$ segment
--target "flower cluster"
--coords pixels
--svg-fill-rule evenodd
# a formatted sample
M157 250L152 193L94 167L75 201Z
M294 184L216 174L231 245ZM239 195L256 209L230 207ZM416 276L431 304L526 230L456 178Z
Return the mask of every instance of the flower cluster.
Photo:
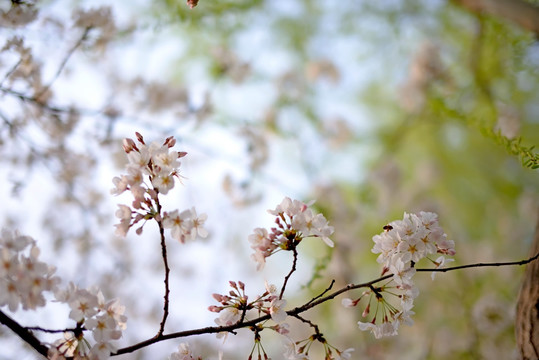
M46 302L43 293L46 291L54 291L61 278L53 276L56 269L39 260L40 249L36 246L35 240L28 236L19 235L17 232L12 232L2 228L0 239L0 307L7 305L10 311L16 311L21 304L24 310L45 306Z
M86 289L81 289L70 283L66 290L58 290L55 294L57 301L68 304L70 308L69 318L76 321L76 328L64 333L64 338L53 343L49 351L49 359L63 359L67 357L86 358L99 360L108 359L111 353L117 350L111 342L120 338L128 320L124 314L125 308L117 299L106 301L101 291L96 288ZM96 344L91 347L83 331L91 331Z
M286 305L287 301L278 297L276 287L266 283L266 291L251 302L248 301L248 297L245 293L245 286L243 282L239 281L238 282L230 281L229 283L232 289L228 295L213 294L214 299L219 302L222 306L209 306L209 311L220 313L220 315L215 321L218 326L229 326L238 322L243 319L248 311L254 309L258 310L258 314L270 314L273 321L283 326L273 327L271 328L281 333L286 332L287 324L282 324L288 315L284 309Z
M115 216L120 219L120 223L116 225L116 235L125 236L130 228L142 220L146 221L152 219L162 222L163 228L170 228L172 237L182 242L188 239L193 239L197 236L206 237L208 232L202 227L207 217L205 214L198 216L194 208L180 212L176 210L162 214L158 196L160 194L166 195L174 186L176 178L180 178L179 171L180 163L179 159L185 156L186 152L178 152L171 149L177 143L173 137L169 137L161 144L153 142L147 146L141 134L136 133L138 145L134 140L127 138L123 140L123 147L128 159L127 174L112 178L115 186L110 193L117 195L129 190L134 198L132 206L120 205ZM137 230L138 235L142 232L143 223Z
M436 268L440 268L453 259L446 259L443 255L455 255L454 241L447 240L447 236L438 224L438 218L435 213L427 212L420 212L419 215L405 213L403 219L391 222L385 226L382 233L373 237L374 245L372 252L379 254L377 261L383 265L382 275L388 273L392 274L391 282L378 287L370 286L369 290L364 291L359 298L354 300L347 298L343 299L342 304L347 307L357 306L361 299L368 298L367 304L362 314L363 318L370 316L371 300L376 299L375 312L371 320L367 322L358 321L359 329L372 331L376 338L397 335L399 326L403 323L409 325L413 324L411 317L414 313L412 309L414 299L418 296L419 292L412 279L416 271L414 265L423 258L427 258L434 264ZM443 254L435 260L430 259L429 256L436 253ZM388 299L391 295L399 301L398 305ZM431 276L434 278L434 271Z
M306 204L297 200L292 200L286 196L281 203L273 210L268 210L269 213L276 216L275 223L278 225L269 232L264 228L256 228L253 233L248 238L251 243L251 247L255 252L251 257L258 263L257 268L259 270L263 268L265 264L265 259L280 250L293 250L304 238L311 237L320 237L328 246L333 247L334 243L329 237L333 232L333 227L329 226L328 222L322 214L315 214L308 206L313 203Z
M288 315L285 309L287 301L278 296L276 286L265 283L266 291L261 295L256 297L255 300L249 302L248 296L245 293L245 286L240 280L238 283L230 281L231 290L228 295L213 294L214 299L220 303L220 306L210 306L209 311L220 313L220 315L215 321L218 326L228 326L240 323L246 319L250 310L256 311L258 316L269 314L275 325L266 325L267 321L263 321L249 328L254 334L254 345L248 359L252 358L256 350L259 359L268 357L262 343L261 332L265 329L270 329L282 335L289 334L289 326L285 321ZM226 332L221 332L217 336L226 338Z
M437 214L430 212L420 212L419 215L414 214L404 213L403 220L393 221L384 227L384 232L373 237L374 245L372 252L378 254L377 262L384 266L382 273L389 271L394 275L394 280L398 283L405 283L410 279L406 279L412 275L406 273L421 259L430 255L437 253L444 255L453 255L456 253L454 247L454 241L447 240L447 236L438 224L438 218ZM442 256L433 262L439 267L448 261Z

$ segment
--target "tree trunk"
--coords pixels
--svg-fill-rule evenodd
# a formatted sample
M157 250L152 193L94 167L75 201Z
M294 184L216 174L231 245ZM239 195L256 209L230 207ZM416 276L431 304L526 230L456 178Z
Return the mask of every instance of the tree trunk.
M528 264L524 275L524 280L521 288L517 305L516 324L515 323L517 345L520 353L523 360L535 360L539 359L539 259ZM536 228L530 256L533 256L539 253L539 219Z

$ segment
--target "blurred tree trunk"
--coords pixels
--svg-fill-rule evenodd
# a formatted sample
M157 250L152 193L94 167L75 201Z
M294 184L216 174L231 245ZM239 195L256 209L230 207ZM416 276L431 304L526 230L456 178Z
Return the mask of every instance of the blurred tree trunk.
M529 2L522 0L452 0L453 3L462 7L472 12L480 14L485 14L509 20L515 23L525 29L532 32L539 38L539 8Z
M535 360L539 359L539 259L528 264L524 276L524 280L521 288L517 305L516 324L516 339L522 359L527 360ZM531 249L531 257L539 253L539 219L535 231L534 240Z

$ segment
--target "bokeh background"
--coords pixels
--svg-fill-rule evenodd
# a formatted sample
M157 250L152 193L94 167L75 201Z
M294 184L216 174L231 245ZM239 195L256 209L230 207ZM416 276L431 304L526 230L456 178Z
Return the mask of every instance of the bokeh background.
M403 212L434 211L457 249L456 264L526 259L538 213L537 155L531 147L539 142L539 47L536 33L519 21L534 12L517 9L538 6L536 1L514 1L514 11L497 12L486 0L478 10L471 1L384 0L343 2L311 0L202 0L192 10L182 1L27 1L19 5L0 0L0 162L1 226L16 229L37 239L43 257L56 266L63 279L84 286L99 285L108 297L119 297L127 307L128 327L120 343L120 348L154 336L162 316L163 274L157 227L148 223L141 237L130 232L124 240L114 236L116 203L130 203L129 196L109 196L112 177L122 173L126 162L120 141L138 131L149 141L175 136L178 150L189 152L182 162L183 185L178 184L166 199L165 209L194 207L207 214L208 239L182 245L169 239L168 246L172 275L171 312L167 332L212 325L215 315L205 309L214 303L211 293L227 293L229 280L243 280L251 297L264 292L264 279L279 285L292 264L288 253L272 257L263 271L257 273L247 238L254 227L271 225L272 217L265 211L276 206L285 195L314 203L335 228L333 251L317 241L302 242L297 272L293 275L287 296L290 306L300 305L320 293L335 279L335 288L376 278L380 272L370 239L388 222L402 217ZM306 313L337 348L355 347L354 359L517 359L514 337L514 310L523 269L514 266L450 272L431 280L428 274L416 274L421 296L416 300L414 326L401 328L399 336L378 340L356 328L362 310L342 308L340 299ZM210 335L187 339L205 358L246 359L252 347L252 333L242 331L223 342ZM65 308L52 303L43 310L10 314L24 325L57 328L71 327ZM36 355L5 327L0 327L0 359L34 359ZM117 359L166 359L184 338L157 344ZM280 336L262 333L266 348L274 360L283 356ZM297 341L310 335L310 329L291 324Z

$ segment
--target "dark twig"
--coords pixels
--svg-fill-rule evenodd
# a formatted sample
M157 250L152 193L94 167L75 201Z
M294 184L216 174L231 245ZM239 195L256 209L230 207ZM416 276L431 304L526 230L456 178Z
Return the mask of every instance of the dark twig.
M316 335L320 335L322 333L320 333L318 325L315 324L311 321L305 318L298 314L294 314L293 317L296 318L302 322L307 324L315 330Z
M519 261L507 262L480 263L471 264L435 269L416 269L417 272L444 272L463 269L470 268L487 267L510 266L518 266L525 265L529 263L538 259L539 257L539 252L536 255L527 259Z
M292 250L293 252L293 262L292 267L290 271L286 276L280 293L279 299L282 299L288 281L292 274L296 269L297 260L298 254L295 246Z
M330 284L322 293L310 300L307 304L309 304L314 301L326 294L327 292L331 290L335 282L335 280L333 279Z
M165 276L164 280L165 286L164 302L163 311L163 315L162 320L160 324L159 330L156 336L158 338L163 335L165 325L169 312L169 295L170 291L169 286L169 277L170 269L168 265L166 244L165 240L164 229L162 221L162 218L156 221L158 223L161 241L161 245L163 261L165 270ZM161 211L162 208L157 195L155 200L157 207L157 214L161 217Z
M134 345L119 349L116 353L112 354L112 356L133 352L137 350L161 341L178 338L223 332L231 332L238 329L253 326L263 321L270 319L270 315L268 314L248 321L242 322L227 326L202 328L161 335L141 342ZM303 305L287 311L287 315L297 318L297 315L302 313L323 303L333 299L339 295L348 291L361 288L370 287L374 284L393 277L389 274L367 282L359 284L350 284L324 297L317 296L317 300L311 300ZM539 258L539 253L534 256L525 260L510 262L480 263L437 269L415 269L419 272L445 272L477 267L491 267L506 266L525 265ZM327 293L326 289L323 293Z
M165 340L192 336L206 334L225 332L230 332L234 333L234 330L255 326L259 323L267 320L272 317L268 314L264 315L248 321L240 322L227 326L215 326L164 334L164 326L168 312L168 263L166 260L166 248L162 246L166 271L165 282L166 291L165 296L164 316L160 326L160 330L156 336L133 345L119 349L120 350L110 355L114 356L133 352L140 349ZM305 304L288 311L287 315L297 318L301 320L303 318L296 316L323 303L333 299L343 293L356 289L368 287L392 277L393 275L389 274L367 282L359 284L350 284L326 296L320 297L327 292L329 288L319 295ZM0 323L4 324L42 355L46 357L48 349L28 329L23 327L0 310ZM438 269L415 269L419 272L446 272L470 268L483 267L518 266L525 265L539 259L539 252L535 255L525 260L508 262L480 263L457 266ZM164 229L160 223L160 231L162 235L162 244L164 240Z
M76 328L56 329L47 329L40 327L37 326L33 327L26 327L24 328L30 331L38 331L48 333L57 333L72 332L79 331L82 329L80 328Z

